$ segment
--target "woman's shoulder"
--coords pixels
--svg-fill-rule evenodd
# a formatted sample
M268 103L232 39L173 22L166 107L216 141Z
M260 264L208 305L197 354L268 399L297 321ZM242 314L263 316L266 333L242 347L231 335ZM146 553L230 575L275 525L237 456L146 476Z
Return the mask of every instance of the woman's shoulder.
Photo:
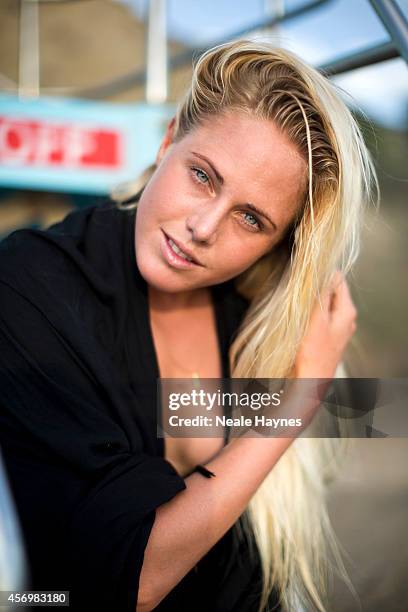
M119 265L119 258L122 240L123 225L120 218L121 213L112 201L108 200L103 205L95 205L70 212L65 218L45 229L20 229L13 232L0 242L0 280L25 293L29 285L34 281L37 285L53 283L58 284L79 275L91 277L103 276L115 263Z
M98 228L99 231L108 233L120 212L110 200L101 205L93 205L71 211L61 220L44 229L23 228L13 231L0 242L0 255L2 259L13 256L17 258L33 248L37 252L50 250L54 247L75 246L80 250L93 227Z

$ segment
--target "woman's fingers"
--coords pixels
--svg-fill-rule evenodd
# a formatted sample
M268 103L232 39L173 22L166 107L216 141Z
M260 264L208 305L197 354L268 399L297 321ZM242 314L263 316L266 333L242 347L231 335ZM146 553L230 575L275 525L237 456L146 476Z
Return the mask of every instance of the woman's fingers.
M344 327L348 330L356 327L355 323L357 315L357 311L352 299L347 282L343 275L336 277L334 288L332 295L331 306L331 316L333 323Z
M320 300L316 303L309 321L308 328L299 349L295 365L297 371L303 373L303 377L313 376L324 377L328 372L328 377L331 377L342 357L343 352L356 329L356 320L357 312L351 297L347 283L341 271L336 271L327 287L321 293Z
M336 310L338 302L338 292L341 291L342 286L345 281L344 276L339 270L336 270L331 279L326 290L330 296L329 303L329 309L331 313Z

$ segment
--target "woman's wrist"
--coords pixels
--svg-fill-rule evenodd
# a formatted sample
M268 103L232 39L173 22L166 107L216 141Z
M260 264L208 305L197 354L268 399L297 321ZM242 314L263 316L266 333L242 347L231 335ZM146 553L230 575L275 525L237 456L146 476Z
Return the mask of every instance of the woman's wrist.
M317 364L295 363L293 370L293 377L301 379L314 379L318 378L323 379L333 379L337 366L330 366L330 364Z

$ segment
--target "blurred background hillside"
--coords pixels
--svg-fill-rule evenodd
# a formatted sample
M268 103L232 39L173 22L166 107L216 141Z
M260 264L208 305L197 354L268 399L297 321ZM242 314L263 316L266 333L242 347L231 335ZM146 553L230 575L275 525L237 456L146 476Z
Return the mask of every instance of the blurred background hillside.
M377 170L381 195L379 209L371 206L367 212L361 255L351 280L353 294L359 311L358 333L347 360L352 375L366 377L408 377L408 247L408 71L404 58L392 53L383 61L344 72L332 78L342 88L362 127ZM30 0L0 0L0 96L20 96L20 100L50 99L99 101L128 110L146 102L146 74L148 23L148 0L49 0L38 3L38 91L30 92L22 86L22 5ZM203 3L186 0L170 0L166 3L169 69L167 95L163 101L169 108L160 118L161 131L191 77L191 57L207 46L233 37L233 33L271 40L298 53L313 65L321 67L360 50L387 43L390 37L369 0L334 0L317 3L313 10L271 27L250 27L274 16L284 15L304 3L291 0L209 0ZM360 597L362 610L376 612L380 609L404 612L408 611L408 538L406 533L408 445L406 439L358 440L341 477L333 489L330 503L332 519L345 550L350 557L348 567ZM96 189L56 189L14 185L0 180L0 237L20 227L46 227L76 207L101 201L107 196ZM350 612L361 609L340 582L335 584L332 605L333 612ZM173 65L171 60L183 52L190 53L190 60ZM408 15L408 1L401 0L397 3L404 16ZM26 40L30 40L30 22L25 22Z

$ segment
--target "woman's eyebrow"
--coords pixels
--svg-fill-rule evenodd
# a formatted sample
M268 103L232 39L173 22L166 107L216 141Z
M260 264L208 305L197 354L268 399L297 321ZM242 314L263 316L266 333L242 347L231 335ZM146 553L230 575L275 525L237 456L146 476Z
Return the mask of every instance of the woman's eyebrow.
M196 152L192 151L191 150L191 154L201 159L207 163L212 170L218 180L219 184L224 185L224 178L215 167L213 163L205 156ZM247 203L244 205L265 218L274 226L275 230L277 230L277 226L267 213L251 203Z
M196 152L192 151L191 152L192 154L197 157L205 161L210 167L214 173L218 181L221 185L224 184L224 179L220 173L218 171L210 160L205 156Z

